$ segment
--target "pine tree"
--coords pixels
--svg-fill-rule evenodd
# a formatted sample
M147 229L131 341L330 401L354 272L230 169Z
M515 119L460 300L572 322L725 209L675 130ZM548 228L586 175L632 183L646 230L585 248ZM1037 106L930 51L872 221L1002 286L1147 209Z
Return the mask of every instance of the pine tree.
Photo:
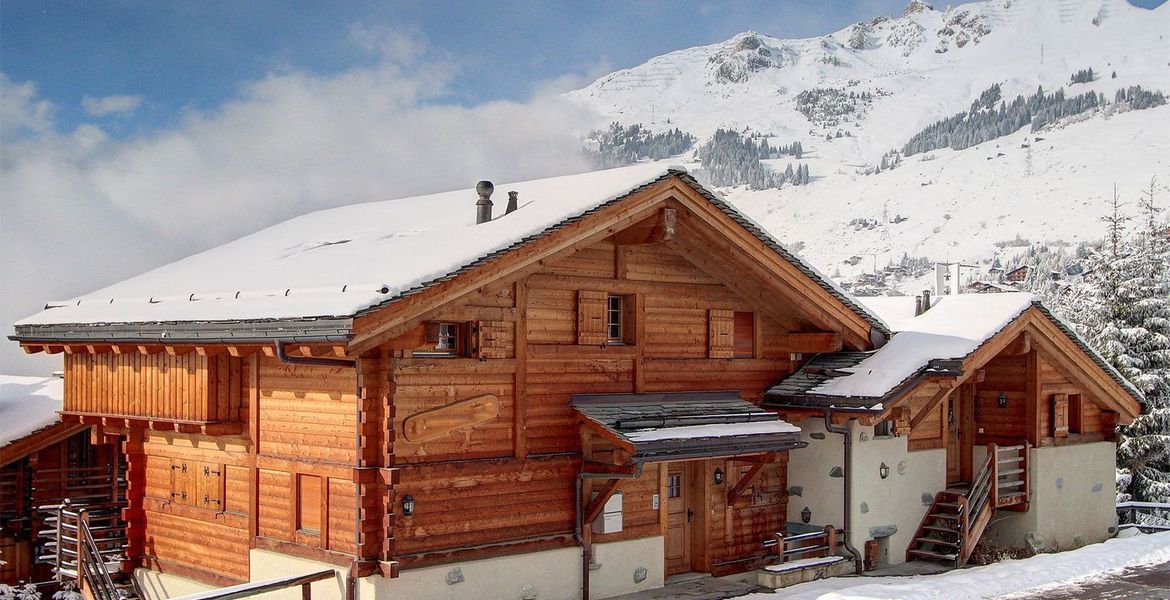
M1143 412L1133 423L1120 429L1121 437L1118 449L1118 499L1154 502L1170 502L1170 245L1157 214L1162 211L1156 204L1156 180L1151 179L1150 186L1139 198L1139 208L1143 221L1131 252L1120 264L1119 297L1125 303L1124 318L1117 326L1112 340L1117 351L1112 357L1145 396ZM1162 512L1161 524L1170 523L1170 514Z

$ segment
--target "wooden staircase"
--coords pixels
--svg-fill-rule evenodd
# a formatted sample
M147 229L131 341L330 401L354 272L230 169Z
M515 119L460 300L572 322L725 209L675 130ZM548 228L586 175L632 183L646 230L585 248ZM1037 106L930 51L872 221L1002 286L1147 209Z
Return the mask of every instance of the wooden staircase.
M45 528L39 532L43 542L44 553L37 560L53 565L54 578L62 582L73 582L86 600L121 600L141 597L133 576L125 566L125 525L120 516L125 503L75 504L67 501L59 505L42 507L49 515L43 520Z
M966 489L950 489L938 492L922 521L907 551L907 560L921 559L952 563L956 566L963 566L969 559L996 510L1003 508L1020 511L1026 511L1030 493L1028 471L1029 444L1000 447L995 444L987 445L987 455L970 487Z

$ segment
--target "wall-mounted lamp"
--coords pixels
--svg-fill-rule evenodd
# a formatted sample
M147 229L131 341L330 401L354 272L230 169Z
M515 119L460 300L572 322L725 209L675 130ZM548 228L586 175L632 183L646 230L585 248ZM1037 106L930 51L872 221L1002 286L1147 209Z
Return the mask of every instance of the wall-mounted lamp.
M1001 392L997 399L997 403L1000 409L1007 407L1008 401L1008 397L1006 392Z
M811 512L810 508L806 506L802 510L800 514L802 522L806 524L811 523Z
M879 467L879 472L881 479L886 479L890 474L890 467L883 462Z
M714 481L715 485L722 485L724 481L725 475L721 468L716 468L714 472Z
M411 495L407 495L402 498L401 502L402 506L402 512L404 516L412 516L414 512L415 508L415 501Z

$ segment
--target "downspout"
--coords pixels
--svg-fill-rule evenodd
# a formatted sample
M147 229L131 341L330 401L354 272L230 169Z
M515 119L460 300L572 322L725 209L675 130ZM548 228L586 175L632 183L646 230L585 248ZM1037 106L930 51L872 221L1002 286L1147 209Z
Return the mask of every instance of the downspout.
M575 530L574 534L582 550L582 569L581 600L589 600L590 594L590 578L591 548L592 542L584 539L584 521L582 498L584 488L583 483L585 479L635 479L641 476L644 464L637 462L633 473L591 473L583 472L579 474L576 480L576 492L575 497L576 509Z
M848 426L837 426L832 423L833 407L824 409L824 423L827 433L842 434L844 438L844 458L842 469L844 493L843 534L843 544L853 557L855 564L855 573L860 576L863 571L863 560L861 554L850 542L851 526L851 471L852 449L852 437L849 432Z
M355 403L355 467L360 470L363 466L361 453L362 391L360 386L356 384L356 375L357 361L352 359L332 357L313 357L291 356L286 353L286 341L275 341L275 350L277 358L284 364L355 368L355 388L357 401ZM358 559L357 552L355 549L355 560L346 576L344 594L345 600L356 600L356 579L354 575L354 569ZM355 489L355 525L354 536L355 548L361 548L361 498Z

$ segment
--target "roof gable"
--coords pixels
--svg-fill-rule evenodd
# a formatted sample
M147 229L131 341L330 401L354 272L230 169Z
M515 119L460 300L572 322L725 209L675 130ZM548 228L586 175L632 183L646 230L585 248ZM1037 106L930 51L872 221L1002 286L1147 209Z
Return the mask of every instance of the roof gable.
M844 331L848 346L866 349L889 333L884 323L724 200L705 189L683 170L671 170L647 180L651 165L510 185L520 191L521 209L485 224L471 225L474 193L456 192L335 209L307 215L49 309L18 323L15 339L28 342L75 341L200 343L215 342L246 343L277 339L337 342L352 336L351 349L360 352L424 308L444 304L484 284L516 276L590 238L609 236L648 217L654 208L668 200L687 210L693 224L682 224L701 243L714 243L714 248L687 256L700 267L714 255L736 254L743 265L734 275L725 274L722 262L704 269L723 274L724 283L763 302L776 292L808 313L821 330ZM187 291L209 280L228 292ZM769 289L748 290L743 281L752 280ZM726 235L710 237L709 228L721 228Z

